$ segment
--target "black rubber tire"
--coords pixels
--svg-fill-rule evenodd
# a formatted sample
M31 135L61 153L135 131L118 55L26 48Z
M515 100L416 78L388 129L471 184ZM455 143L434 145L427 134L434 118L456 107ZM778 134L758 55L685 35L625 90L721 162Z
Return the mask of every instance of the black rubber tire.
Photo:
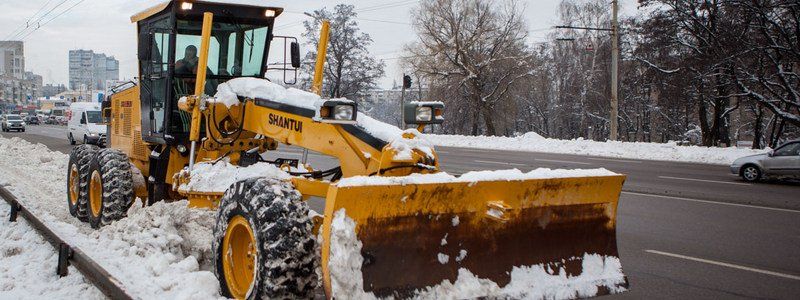
M89 223L94 228L98 228L125 217L129 208L135 199L130 161L126 154L116 149L100 149L91 161L89 171L89 181L92 175L96 170L101 177L102 189L102 203L99 215L95 215L91 209L90 204L87 205Z
M84 134L83 140L83 144L90 144L88 140L88 137L85 135Z
M73 135L70 133L68 136L68 138L70 145L74 145L76 144L76 140L75 142Z
M308 215L309 207L290 183L274 179L262 178L254 178L234 183L226 192L220 202L212 245L213 256L215 261L215 274L219 280L223 296L232 297L225 280L222 264L222 244L229 220L238 214L248 220L255 236L258 254L256 272L252 289L247 299L303 299L313 298L318 282L316 270L319 264L319 258L316 249L316 239L312 233L313 223Z
M88 219L87 213L88 197L89 165L93 157L99 149L96 147L89 145L80 145L72 148L70 155L67 171L67 190L68 188L67 199L68 209L71 215L82 221L87 221ZM78 172L78 198L75 205L72 204L73 200L69 191L69 183L71 179L71 171L74 164L77 168Z
M760 180L763 174L759 167L753 164L748 164L741 167L740 175L744 181L751 182L756 182ZM751 171L751 170L748 169L752 168L752 171L756 175L750 175L747 173Z

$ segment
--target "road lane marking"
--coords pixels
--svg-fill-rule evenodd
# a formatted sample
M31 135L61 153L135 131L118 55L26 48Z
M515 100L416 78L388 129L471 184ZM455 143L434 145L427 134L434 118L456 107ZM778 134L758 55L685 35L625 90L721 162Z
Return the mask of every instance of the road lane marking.
M642 161L626 160L621 159L603 158L585 158L589 160L604 161L622 162L629 163L642 163Z
M739 265L717 261L706 259L683 255L665 252L654 250L644 250L645 252L677 258L699 262L709 264L732 268L742 270L785 278L790 279L796 280L800 280L800 276L782 273Z
M624 191L623 190L622 194L636 195L643 196L659 198L673 199L677 200L710 204L714 204L731 206L752 208L768 210L797 213L800 213L800 210L789 209L760 206L743 204L714 201L696 199L680 197L650 194L641 193Z
M482 163L495 164L509 165L518 166L528 166L525 164L516 163L504 162L494 161L478 160L474 160L474 162Z
M497 151L492 149L472 148L459 148L463 151L474 152L479 152L484 153L482 152Z
M548 162L563 163L577 164L584 165L591 165L591 163L580 162L570 161L559 160L545 159L539 159L537 158L533 160L540 161Z
M658 176L659 178L666 179L680 180L691 181L705 182L712 183L731 184L734 185L743 185L748 186L753 185L749 183L733 182L722 181L710 180L701 179L689 178L674 177L668 176Z

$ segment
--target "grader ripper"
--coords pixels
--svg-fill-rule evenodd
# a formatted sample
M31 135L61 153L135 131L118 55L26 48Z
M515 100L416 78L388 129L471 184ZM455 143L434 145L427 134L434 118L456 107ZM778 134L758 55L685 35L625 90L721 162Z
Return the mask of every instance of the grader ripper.
M342 210L356 223L356 236L362 244L364 290L380 297L403 297L446 280L455 281L460 267L503 286L510 282L510 271L516 266L545 265L571 276L582 274L581 257L586 253L618 257L615 236L616 207L624 176L615 176L398 185L336 186L339 179L355 176L400 176L439 172L438 155L415 150L410 158L396 159L391 143L372 135L357 124L357 110L353 102L328 100L317 111L267 99L240 98L241 102L228 108L224 104L207 101L204 95L213 95L218 84L239 77L265 77L274 21L283 12L281 8L226 4L198 1L169 1L131 17L138 29L139 83L110 97L104 104L104 113L108 120L109 149L81 145L72 150L68 172L68 204L71 214L97 228L123 217L137 196L150 204L164 200L189 199L189 205L219 210L214 235L214 264L223 295L240 299L313 297L318 284L316 270L321 260L323 288L328 298L332 298L330 264L332 215ZM189 179L194 164L227 158L231 164L248 165L260 160L261 154L276 149L278 143L297 146L337 158L341 166L333 169L293 173L290 181L258 177L233 184L226 192L200 192L178 188ZM465 249L470 254L461 263L444 264L437 261L437 253ZM309 218L306 199L312 196L325 198L324 218ZM320 46L313 90L319 93L325 49L324 42ZM441 122L442 118L411 119L417 126ZM296 43L290 45L293 68L300 62ZM428 114L441 115L442 105L431 105ZM328 22L324 22L321 41L327 41ZM320 229L322 240L318 249L314 237ZM277 160L286 169L292 160ZM440 241L444 235L451 242L445 247ZM461 220L456 228L451 219ZM616 287L628 286L625 280Z

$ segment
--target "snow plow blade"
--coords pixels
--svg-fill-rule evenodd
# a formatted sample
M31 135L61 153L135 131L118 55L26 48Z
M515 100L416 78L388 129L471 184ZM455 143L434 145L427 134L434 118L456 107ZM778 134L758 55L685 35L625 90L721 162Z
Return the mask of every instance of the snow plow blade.
M465 298L485 297L496 298L581 298L625 291L628 284L619 263L615 232L617 205L625 175L587 177L413 184L392 184L331 187L328 193L322 235L322 256L325 290L329 298L356 297L349 289L357 288L378 297ZM450 283L466 282L472 275L482 280L483 288L468 293L442 294L455 289ZM347 259L342 246L348 236L346 222L352 223L357 240L349 243L361 253ZM358 275L359 270L364 282L342 283Z

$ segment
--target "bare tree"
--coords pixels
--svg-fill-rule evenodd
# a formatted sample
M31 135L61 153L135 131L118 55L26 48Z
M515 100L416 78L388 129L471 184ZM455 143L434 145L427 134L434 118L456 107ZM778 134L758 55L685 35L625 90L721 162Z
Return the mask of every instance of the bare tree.
M478 134L480 129L484 129L487 135L497 135L496 123L497 109L504 101L510 101L509 92L520 79L530 75L529 70L530 51L524 43L527 33L522 16L523 11L514 1L466 0L423 0L418 8L413 11L414 27L419 37L418 41L407 46L406 50L410 53L408 61L416 70L431 81L431 86L446 89L443 93L454 97L444 99L448 104L448 114L452 114L450 120L470 116L471 134Z

